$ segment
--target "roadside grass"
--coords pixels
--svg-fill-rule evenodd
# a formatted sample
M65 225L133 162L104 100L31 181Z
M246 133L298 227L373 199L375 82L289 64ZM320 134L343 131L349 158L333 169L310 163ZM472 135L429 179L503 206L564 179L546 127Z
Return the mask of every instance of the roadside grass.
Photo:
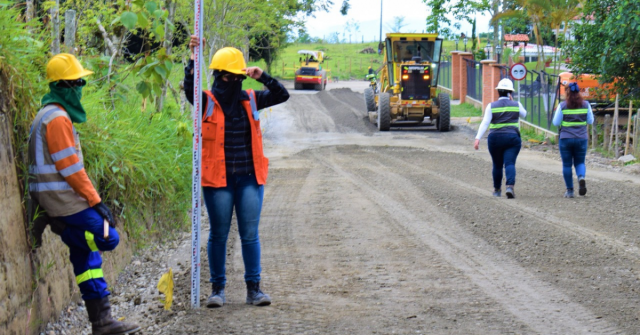
M463 104L455 105L451 105L451 117L477 117L482 116L482 110L469 103L461 103Z
M163 112L156 112L150 102L145 111L142 110L143 99L134 89L132 94L118 94L113 101L105 87L87 85L82 102L88 114L88 121L77 126L83 141L86 171L95 182L104 202L114 210L137 247L144 247L150 240L172 238L172 231L183 230L188 222L188 211L191 205L190 198L192 126L190 112L182 113L172 96L168 93ZM135 86L132 77L122 81L123 89ZM177 79L183 75L178 72L171 76L177 88Z
M375 71L380 68L384 60L384 55L377 55L377 42L365 42L367 43L320 44L316 43L308 44L292 44L280 51L279 56L272 65L272 75L276 76L283 79L293 79L295 74L295 70L300 67L298 50L312 50L323 51L325 54L325 61L321 64L322 68L326 70L330 79L344 80L361 79L363 81L370 65ZM367 48L371 48L376 52L372 54L359 53L360 51Z
M377 55L378 42L365 42L363 43L346 43L334 44L322 43L300 44L291 44L280 51L278 56L272 65L271 75L281 79L291 80L294 78L295 70L300 67L298 50L316 50L324 52L326 58L322 66L328 73L330 80L363 80L370 66L377 71L382 65L384 61L384 55ZM442 56L449 56L451 51L455 50L455 41L451 40L444 40L443 46ZM249 62L248 66L260 66L264 69L266 69L264 62ZM359 53L360 51L370 47L376 52L372 54ZM459 41L458 47L464 50L462 41ZM471 51L471 42L469 41L467 46L469 51ZM485 44L487 40L483 40Z
M520 131L522 141L526 142L539 143L543 143L545 139L545 135L536 133L534 130L530 129L521 128Z

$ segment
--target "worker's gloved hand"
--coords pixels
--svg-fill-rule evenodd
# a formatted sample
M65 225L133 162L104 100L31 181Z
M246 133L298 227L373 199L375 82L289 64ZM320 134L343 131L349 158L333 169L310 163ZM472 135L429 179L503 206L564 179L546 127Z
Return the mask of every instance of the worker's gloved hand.
M111 211L109 209L104 203L101 202L92 207L95 210L105 219L109 222L110 227L115 228L116 224Z

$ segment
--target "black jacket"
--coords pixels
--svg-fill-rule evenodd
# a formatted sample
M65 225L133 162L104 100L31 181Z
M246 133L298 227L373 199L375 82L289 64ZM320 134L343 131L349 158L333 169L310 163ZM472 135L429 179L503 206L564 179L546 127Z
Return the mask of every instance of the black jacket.
M257 81L268 87L266 91L255 90L256 97L257 109L259 110L279 104L287 101L290 95L284 86L265 72L263 72L261 76ZM190 60L189 64L185 68L184 88L187 100L193 105L193 94L194 84L193 73L194 61ZM206 106L207 96L202 92L202 108L204 113ZM241 100L249 100L248 95L243 91Z

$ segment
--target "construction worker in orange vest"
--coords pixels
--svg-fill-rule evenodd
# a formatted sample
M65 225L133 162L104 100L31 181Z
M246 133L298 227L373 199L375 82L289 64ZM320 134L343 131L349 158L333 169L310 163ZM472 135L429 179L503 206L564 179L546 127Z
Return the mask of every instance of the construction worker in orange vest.
M119 242L119 235L115 228L116 223L110 210L103 202L84 169L82 152L78 133L73 124L86 122L86 113L81 103L82 89L86 84L84 77L94 73L84 69L74 55L64 53L53 56L46 68L50 91L42 99L42 108L36 116L33 122L29 139L29 191L33 202L37 203L51 219L51 230L61 236L62 240L69 248L71 261L79 288L86 306L93 335L128 334L138 331L140 327L131 323L120 322L112 318L107 285L103 273L101 252L114 250Z
M204 91L200 94L202 101L202 180L203 194L210 221L210 234L208 242L208 257L212 287L212 292L207 301L207 307L222 307L226 300L224 292L226 281L225 271L226 247L233 212L235 208L243 255L247 293L246 303L258 306L271 305L271 298L260 289L261 255L258 227L268 170L268 159L264 156L259 110L284 102L289 99L289 93L280 83L258 67L247 67L242 51L226 46L215 53L209 66L215 77L211 90ZM194 95L193 75L194 59L193 48L199 44L198 38L192 35L190 43L192 60L185 69L184 85L186 97L192 104ZM268 88L264 91L242 90L242 81L250 76Z

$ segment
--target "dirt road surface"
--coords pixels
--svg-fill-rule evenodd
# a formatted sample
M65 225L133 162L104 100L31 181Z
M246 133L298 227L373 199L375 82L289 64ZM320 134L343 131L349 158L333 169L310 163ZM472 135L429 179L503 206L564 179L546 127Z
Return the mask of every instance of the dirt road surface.
M639 334L640 208L640 177L588 166L588 196L565 200L559 153L523 150L517 164L516 199L492 198L491 164L484 140L476 153L472 147L473 131L461 120L456 120L452 132L441 133L432 128L406 129L378 132L366 116L361 92L366 82L329 84L327 92L292 92L291 100L263 114L262 122L270 166L261 223L263 290L272 296L273 305L261 308L246 305L242 258L236 229L232 231L227 260L227 305L218 309L189 309L189 233L176 241L145 251L124 271L114 289L113 299L117 315L141 323L145 334ZM73 304L58 322L47 326L47 331L57 334L90 334L83 306ZM175 272L176 294L172 311L163 311L155 286L161 274L171 266ZM203 242L201 288L202 303L210 292L207 259ZM209 227L205 217L203 229Z

